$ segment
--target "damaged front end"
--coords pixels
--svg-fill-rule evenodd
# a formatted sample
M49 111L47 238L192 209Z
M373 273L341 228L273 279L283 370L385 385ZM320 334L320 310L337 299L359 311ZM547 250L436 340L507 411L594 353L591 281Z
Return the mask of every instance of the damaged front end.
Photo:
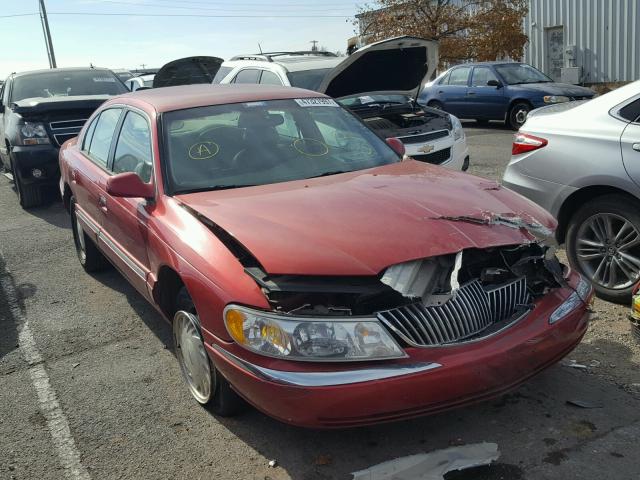
M260 286L275 312L298 317L375 317L385 325L402 344L414 346L430 346L450 344L486 336L509 326L532 310L536 299L565 284L563 267L555 256L553 247L536 241L527 244L481 249L469 249L453 254L407 262L389 267L378 277L322 277L279 275L269 275L258 266L244 269Z

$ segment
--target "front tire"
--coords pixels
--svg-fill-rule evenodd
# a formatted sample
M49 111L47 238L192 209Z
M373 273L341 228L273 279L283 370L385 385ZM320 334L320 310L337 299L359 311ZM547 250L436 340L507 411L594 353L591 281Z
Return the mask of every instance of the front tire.
M511 128L516 131L526 122L527 115L532 110L531 105L526 102L516 102L509 110L506 123Z
M213 413L222 417L234 416L243 410L245 405L243 400L235 393L228 382L215 367L208 355L201 332L200 323L194 304L186 289L182 288L177 296L176 303L177 310L173 319L173 337L175 354L181 369L186 384L193 398L199 403Z
M621 195L606 195L587 202L574 214L569 223L566 238L566 252L571 265L591 281L598 297L611 302L629 304L633 288L640 278L640 201L632 197Z
M42 191L39 185L35 184L24 184L20 178L20 174L13 169L14 184L18 195L19 202L23 209L28 209L42 205Z
M431 100L427 105L432 108L439 110L444 111L444 105L440 102L435 100Z

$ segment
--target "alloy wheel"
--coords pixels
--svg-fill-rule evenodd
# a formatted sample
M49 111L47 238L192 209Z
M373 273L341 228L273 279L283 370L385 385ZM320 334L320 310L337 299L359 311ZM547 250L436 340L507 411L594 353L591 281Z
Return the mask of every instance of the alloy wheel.
M588 218L581 224L578 230L576 240L576 253L578 262L581 269L595 283L607 289L618 290L627 288L635 284L640 276L640 232L630 221L619 215L611 213L599 213Z
M173 328L174 343L176 351L176 356L188 387L192 395L199 403L204 404L208 403L215 388L215 380L204 344L198 326L197 317L185 311L178 311L174 317Z

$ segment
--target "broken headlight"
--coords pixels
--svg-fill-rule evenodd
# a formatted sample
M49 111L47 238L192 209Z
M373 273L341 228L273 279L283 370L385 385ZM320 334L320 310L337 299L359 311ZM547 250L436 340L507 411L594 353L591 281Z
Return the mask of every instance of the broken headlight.
M591 290L591 284L583 277L581 275L575 290L551 315L549 318L549 323L552 324L563 318L582 304L586 304L588 296Z
M224 311L225 325L230 335L238 344L256 353L273 357L302 361L348 361L389 359L406 357L405 353L379 322L373 318L344 318L296 317L250 309L245 307L230 305Z

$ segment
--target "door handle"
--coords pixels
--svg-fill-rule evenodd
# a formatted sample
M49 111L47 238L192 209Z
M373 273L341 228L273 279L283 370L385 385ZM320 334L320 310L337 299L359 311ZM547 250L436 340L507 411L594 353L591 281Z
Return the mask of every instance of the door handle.
M108 211L106 198L104 195L100 195L98 199L98 205L101 210L106 213Z
M440 90L436 93L441 94L445 92L441 90Z
M632 145L632 149L638 152L640 152L640 143L635 143Z
M475 95L476 95L476 92L468 92L467 94L468 96Z

